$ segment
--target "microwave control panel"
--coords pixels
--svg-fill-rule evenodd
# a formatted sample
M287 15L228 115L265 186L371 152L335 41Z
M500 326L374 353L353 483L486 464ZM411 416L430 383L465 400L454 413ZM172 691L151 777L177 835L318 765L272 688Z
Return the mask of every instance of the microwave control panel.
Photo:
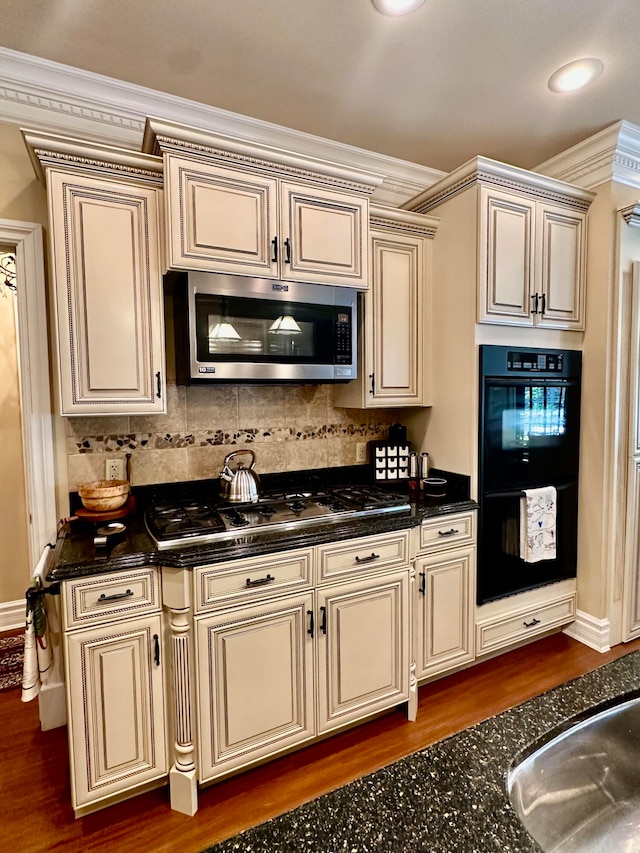
M351 325L351 316L349 312L338 312L336 316L335 330L336 338L336 348L335 359L337 364L351 364L352 356Z

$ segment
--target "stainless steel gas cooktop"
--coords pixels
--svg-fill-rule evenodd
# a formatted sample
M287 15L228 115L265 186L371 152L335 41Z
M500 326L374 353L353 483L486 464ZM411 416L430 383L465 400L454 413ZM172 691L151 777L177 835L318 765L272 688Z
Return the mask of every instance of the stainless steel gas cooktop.
M258 532L277 530L283 531L377 514L410 511L410 505L406 496L385 491L374 486L336 486L306 491L274 491L266 493L257 503L231 503L221 499L209 502L183 495L176 499L156 502L147 508L145 515L146 527L160 550L219 540L231 540Z

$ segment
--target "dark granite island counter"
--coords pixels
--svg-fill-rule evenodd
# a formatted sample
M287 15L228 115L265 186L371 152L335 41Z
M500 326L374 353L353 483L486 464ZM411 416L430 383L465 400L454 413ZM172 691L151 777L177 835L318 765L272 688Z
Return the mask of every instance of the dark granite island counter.
M506 789L506 776L512 760L523 750L570 719L640 688L640 652L633 652L610 663L341 788L208 849L206 853L330 853L347 850L353 853L538 853L541 849L521 824L509 802Z

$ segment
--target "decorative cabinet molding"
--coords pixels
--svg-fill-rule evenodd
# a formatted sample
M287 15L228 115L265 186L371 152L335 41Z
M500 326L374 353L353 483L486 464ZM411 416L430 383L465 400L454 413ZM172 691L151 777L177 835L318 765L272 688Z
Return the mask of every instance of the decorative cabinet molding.
M72 804L77 817L136 792L166 778L167 768L161 614L157 612L149 615L115 619L110 623L68 631L64 635L71 771ZM63 583L63 599L66 593Z
M51 261L58 346L58 370L60 409L62 415L121 414L149 414L166 412L163 300L160 261L162 241L162 175L157 158L40 134L24 133L40 174L46 172L50 222Z
M373 408L404 406L425 406L430 404L430 377L431 369L430 326L431 320L430 301L432 240L438 221L430 217L376 207L371 208L371 259L370 290L362 299L363 323L359 343L359 378L345 385L337 387L335 393L338 404L346 407Z
M477 239L477 322L486 323L577 330L584 330L586 263L587 212L595 194L560 181L478 156L464 165L405 205L408 209L420 212L432 212L443 218L450 216L450 202L464 193L474 193L475 204L465 209L473 212L466 222L459 222L460 239L464 242L465 226Z

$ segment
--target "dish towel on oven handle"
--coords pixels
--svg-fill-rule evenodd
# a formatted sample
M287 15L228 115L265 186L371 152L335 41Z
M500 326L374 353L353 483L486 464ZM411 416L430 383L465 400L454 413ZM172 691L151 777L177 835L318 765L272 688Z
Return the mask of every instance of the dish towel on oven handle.
M523 490L525 495L520 499L520 556L523 561L533 563L556 558L556 528L557 494L554 485L541 488Z
M32 584L26 592L26 614L22 690L21 698L24 703L33 699L39 694L41 685L48 679L53 667L53 659L50 635L50 628L55 629L56 618L54 614L54 625L49 624L43 588L43 581L50 552L52 546L46 545L33 573Z

